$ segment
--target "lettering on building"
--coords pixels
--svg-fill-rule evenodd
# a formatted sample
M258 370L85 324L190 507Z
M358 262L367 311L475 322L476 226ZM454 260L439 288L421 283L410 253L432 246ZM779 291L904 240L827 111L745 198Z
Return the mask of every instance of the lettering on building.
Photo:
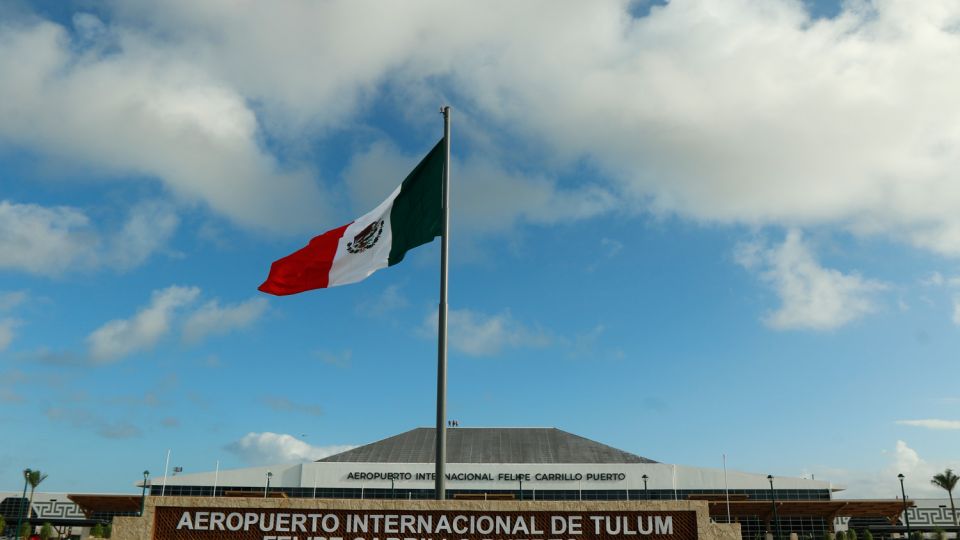
M202 508L156 507L155 538L238 540L697 540L696 516L694 511L614 511L574 512L552 511L501 511L353 510Z
M626 480L626 473L621 472L555 473L539 473L517 472L505 473L477 472L446 472L445 477L449 481L523 482L527 481L548 482L621 482ZM363 481L375 481L379 480L394 481L435 481L435 472L391 472L369 471L351 471L346 474L346 480Z

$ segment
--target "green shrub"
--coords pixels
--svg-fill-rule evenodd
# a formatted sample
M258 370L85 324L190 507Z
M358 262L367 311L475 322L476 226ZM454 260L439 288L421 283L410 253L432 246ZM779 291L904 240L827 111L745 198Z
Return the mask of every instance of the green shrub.
M53 526L48 522L44 522L40 529L39 535L42 540L50 540L50 538L54 536L54 531L55 533Z
M866 529L863 536L863 540L874 540L874 538L872 532L868 529Z
M855 529L849 529L847 535L847 540L858 540L858 535Z
M836 540L846 540L847 538L846 531L837 531L835 535Z
M32 526L28 523L23 523L20 530L20 537L25 538L29 538L33 531Z
M90 536L99 538L103 538L105 533L103 525L97 523L92 527L90 532Z
M104 532L104 538L110 538L112 534L112 523L105 525Z

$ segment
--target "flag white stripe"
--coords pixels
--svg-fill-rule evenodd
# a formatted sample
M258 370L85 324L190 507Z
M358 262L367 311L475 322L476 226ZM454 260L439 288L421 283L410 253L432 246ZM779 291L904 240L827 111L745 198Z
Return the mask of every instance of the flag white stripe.
M329 287L359 282L377 270L387 267L392 244L392 230L390 224L390 214L395 200L402 186L398 186L389 197L373 210L362 216L349 225L338 243L337 249L329 275ZM348 248L355 242L357 235L370 225L383 221L382 229L379 229L377 241L372 247L358 251L355 245L352 252Z

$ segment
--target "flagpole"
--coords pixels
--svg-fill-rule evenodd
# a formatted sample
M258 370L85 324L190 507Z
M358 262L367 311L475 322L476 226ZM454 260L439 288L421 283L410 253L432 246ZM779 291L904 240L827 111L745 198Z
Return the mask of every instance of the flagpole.
M217 460L216 463L215 480L214 478L213 490L211 496L216 497L216 490L218 482L219 470L219 460Z
M451 108L444 105L441 109L444 119L444 153L441 249L441 266L440 299L438 311L438 340L437 401L435 473L435 499L440 500L445 499L446 432L446 382L447 360L447 310L449 226L450 180L450 120Z
M171 451L170 449L167 450L165 464L163 482L161 490L161 498L165 493L165 488L167 479L167 475L169 467L169 463Z
M727 519L727 523L731 523L731 515L729 494L729 490L727 481L727 477L726 458L725 453L723 453L723 469L724 477L725 493L726 503Z

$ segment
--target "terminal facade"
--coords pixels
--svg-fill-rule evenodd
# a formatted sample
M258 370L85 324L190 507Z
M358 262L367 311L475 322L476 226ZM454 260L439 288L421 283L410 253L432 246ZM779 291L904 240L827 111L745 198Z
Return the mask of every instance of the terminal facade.
M794 533L800 540L823 538L827 533L852 527L860 531L868 527L877 537L898 537L905 531L901 513L907 505L913 530L951 529L945 500L921 501L919 506L896 499L859 501L833 498L843 488L826 481L676 465L645 458L554 428L456 428L448 429L446 497L454 500L525 501L596 504L606 501L657 502L706 501L712 523L739 523L742 539L753 540L771 534L785 538ZM344 500L434 500L434 428L418 428L316 461L157 477L146 487L150 498L238 497L253 502L266 498ZM144 503L139 494L142 483L136 483L138 495L59 494L55 499L38 493L28 519L35 524L48 521L82 528L120 516L137 516ZM26 503L19 493L8 493L0 503L0 511L12 528Z
M448 429L446 494L449 499L505 499L535 501L621 501L706 499L725 502L727 494L733 503L764 501L831 501L832 493L843 489L821 480L784 477L773 478L773 490L767 475L667 464L626 452L555 428L456 428ZM278 465L180 475L152 481L151 494L178 496L239 496L243 493L298 498L387 499L434 499L435 429L418 428L311 463ZM832 528L833 521L825 518L784 515L777 520L784 534L791 532L819 537ZM758 516L732 516L730 520L740 522L744 538L753 538L772 527L765 514ZM712 517L718 522L726 521L726 514Z

